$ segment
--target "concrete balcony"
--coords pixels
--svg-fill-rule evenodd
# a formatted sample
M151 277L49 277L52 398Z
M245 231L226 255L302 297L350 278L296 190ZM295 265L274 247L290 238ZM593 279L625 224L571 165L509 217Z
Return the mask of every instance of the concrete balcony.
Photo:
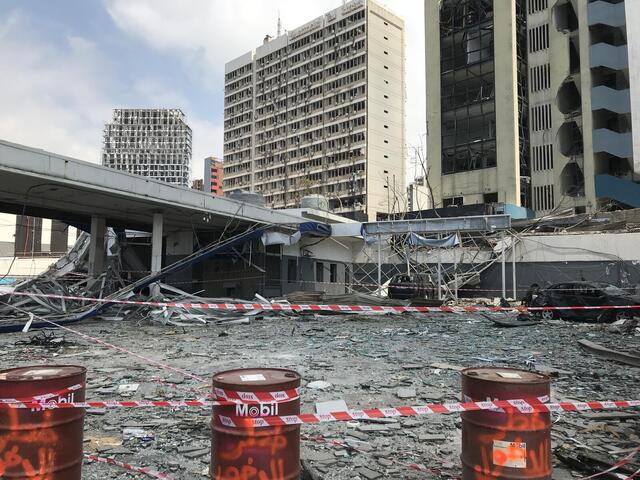
M631 113L630 100L630 89L618 90L604 86L599 86L592 88L591 102L593 111L602 109L621 114Z
M630 158L633 154L632 135L630 132L624 133L620 133L607 129L602 128L593 130L593 149L594 153L607 153L620 158Z
M588 22L590 26L600 24L616 27L620 27L624 26L626 22L625 17L625 7L624 2L614 4L603 1L597 1L588 4Z
M615 46L603 43L598 43L590 47L590 68L601 67L606 67L615 70L620 70L628 68L628 62L627 45Z

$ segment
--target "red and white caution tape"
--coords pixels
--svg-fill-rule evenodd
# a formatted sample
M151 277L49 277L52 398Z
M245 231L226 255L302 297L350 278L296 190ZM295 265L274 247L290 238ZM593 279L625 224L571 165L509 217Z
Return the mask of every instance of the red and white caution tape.
M640 446L614 464L608 469L602 472L597 473L586 477L581 478L578 480L590 480L605 475L614 471L630 463L633 458L640 452ZM627 477L626 476L625 480L635 478L640 472L638 471Z
M124 304L128 305L192 309L250 311L258 310L292 312L346 312L369 313L437 313L510 312L581 310L587 311L592 310L633 310L640 309L640 305L611 305L589 306L555 306L533 307L518 306L510 307L484 306L443 306L439 307L417 306L376 306L354 305L322 304L251 303L194 303L172 302L155 302L131 300L101 299L85 297L68 296L51 294L37 294L21 292L14 292L13 295L66 299L109 304Z
M640 400L573 402L540 403L535 400L515 399L517 400L504 400L458 403L436 404L345 411L326 414L306 414L283 416L255 417L228 417L220 415L221 423L231 427L258 427L306 424L399 417L457 413L468 411L481 411L488 410L497 411L501 409L516 410L522 414L544 413L564 411L568 412L636 408L640 407ZM47 404L47 408L57 409L84 408L193 408L238 405L246 402L230 401L214 401L201 399L197 400L167 401L94 401ZM40 402L0 403L0 408L12 408L17 409L41 407Z
M218 415L220 422L227 427L253 428L322 423L385 418L457 413L462 412L505 409L516 410L522 414L545 413L563 411L573 412L591 410L623 409L640 407L640 400L624 401L579 402L537 403L533 401L520 399L512 400L473 402L461 403L433 404L421 406L411 406L348 411L325 414L308 414L251 418L245 417L231 417Z
M74 392L83 388L83 384L78 384L67 387L56 392L39 395L33 397L29 397L13 399L4 399L0 398L0 404L8 404L31 403L38 403L42 405L44 401L45 402L51 399L64 396L70 393Z
M214 387L214 397L219 400L224 400L234 402L260 402L264 403L283 402L299 398L300 394L300 389L298 388L284 391L268 392L256 392L234 391L226 390Z
M85 453L84 458L91 461L115 466L134 472L143 474L153 478L164 480L172 480L175 478L165 473L159 472L148 467L139 467L128 463L120 462L111 458L105 458L90 454Z
M206 382L206 380L183 369L172 366L137 353L127 349L110 343L61 324L57 323L46 318L38 315L31 314L27 311L14 305L1 301L0 302L1 305L5 305L23 313L31 315L42 321L65 331L72 333L85 339L116 351L132 356L149 364L196 380L200 382Z

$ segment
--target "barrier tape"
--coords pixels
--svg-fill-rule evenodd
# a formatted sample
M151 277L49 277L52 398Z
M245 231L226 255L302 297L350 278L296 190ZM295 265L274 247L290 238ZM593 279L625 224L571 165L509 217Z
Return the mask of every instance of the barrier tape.
M515 400L505 400L461 403L435 404L420 406L410 406L347 411L324 414L308 414L281 416L274 416L254 418L218 416L223 425L229 427L254 427L252 428L322 423L400 417L456 413L470 411L498 410L502 409L515 410L522 414L545 413L564 411L572 412L581 411L635 408L640 406L640 400L622 401L542 403L532 402L522 399Z
M640 446L615 463L608 469L602 472L597 473L589 476L580 478L579 480L590 480L594 478L597 478L612 472L630 463L633 458L640 452ZM640 472L640 470L635 472L629 476L625 477L625 480L635 478Z
M32 403L36 402L41 403L56 397L61 397L63 396L81 389L84 387L82 384L77 384L65 388L55 392L38 395L33 397L29 397L13 399L4 399L0 398L0 404Z
M271 392L258 392L234 391L226 390L214 387L214 397L219 400L224 400L234 402L282 402L299 398L301 389L297 388L291 390Z
M91 461L115 466L134 472L143 474L153 478L164 480L172 480L175 478L168 474L156 471L148 467L139 467L128 463L120 462L114 459L101 457L91 454L84 453L84 458Z
M84 333L64 325L57 323L39 315L32 314L26 310L2 301L0 301L0 304L7 306L25 314L31 315L35 318L62 330L66 331L90 341L113 350L123 353L144 361L148 364L153 365L162 369L202 382L208 381L202 377L193 374L181 368L171 366L167 364L134 352L125 348L117 346L113 344Z
M533 307L519 306L509 307L487 306L443 306L439 307L417 306L377 306L355 305L321 304L247 303L194 303L172 302L156 302L132 300L101 299L86 297L67 296L54 294L37 294L22 292L14 292L13 295L54 298L87 301L98 303L119 304L142 306L150 306L164 308L174 308L220 310L249 311L258 310L292 312L310 311L376 313L435 313L439 312L452 313L497 312L510 312L574 310L609 310L613 309L628 310L640 309L640 305L611 305L589 306L553 306Z
M468 411L501 411L501 409L516 410L522 414L545 413L564 411L569 412L635 408L640 407L640 400L572 402L541 403L534 399L504 400L439 404L429 404L421 406L407 406L344 411L327 414L306 414L282 416L248 417L228 417L219 415L221 422L230 427L256 427L279 426L373 419L456 413ZM212 401L204 399L167 401L95 401L56 403L47 404L47 408L57 409L86 408L168 408L226 406L246 404L238 401ZM15 409L32 408L41 406L39 402L0 403L0 408L11 408ZM260 404L272 407L273 402ZM238 425L234 424L234 419L239 421Z

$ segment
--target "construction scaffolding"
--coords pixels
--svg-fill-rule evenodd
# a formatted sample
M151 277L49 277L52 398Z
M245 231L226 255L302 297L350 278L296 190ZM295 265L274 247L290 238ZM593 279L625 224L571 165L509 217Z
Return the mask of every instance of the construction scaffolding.
M364 243L361 250L356 256L357 261L353 263L353 281L351 288L360 292L373 293L379 296L386 296L389 283L397 275L417 276L426 279L436 287L437 298L441 300L449 298L458 299L458 290L464 286L478 284L482 273L497 263L501 262L502 297L507 298L506 256L516 245L516 237L510 233L511 219L509 215L486 215L488 216L401 220L363 224ZM512 254L512 274L513 298L517 298L515 256Z

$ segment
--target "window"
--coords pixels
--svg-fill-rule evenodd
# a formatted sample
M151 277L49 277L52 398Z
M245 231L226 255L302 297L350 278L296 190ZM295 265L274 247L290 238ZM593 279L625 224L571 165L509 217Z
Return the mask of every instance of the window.
M531 111L531 123L533 131L538 131L547 130L551 129L551 104L546 104L544 105L534 106Z
M443 201L443 207L460 206L464 205L463 204L463 197L459 196L461 197L456 197L444 198Z
M332 264L334 263L330 264L330 282L332 283L336 283L337 281L337 264Z
M537 211L542 211L553 210L555 207L555 198L553 185L545 185L543 186L535 186L533 191L534 195L534 209Z
M548 23L531 28L529 31L529 52L534 53L539 51L544 50L549 48L549 27Z
M531 14L539 12L548 8L548 0L529 0L529 9L528 13Z
M287 279L288 283L295 283L297 280L297 261L294 259L289 259L287 265Z
M553 145L547 144L548 145L532 146L532 167L534 171L538 171L549 170L553 169L554 164L553 151Z
M551 77L550 66L547 62L547 64L536 66L530 68L530 79L531 91L534 92L550 89L551 85Z
M324 264L321 262L316 262L316 282L320 283L324 282Z
M498 201L498 194L497 192L493 192L491 193L487 193L483 194L483 202L486 203L497 203Z

